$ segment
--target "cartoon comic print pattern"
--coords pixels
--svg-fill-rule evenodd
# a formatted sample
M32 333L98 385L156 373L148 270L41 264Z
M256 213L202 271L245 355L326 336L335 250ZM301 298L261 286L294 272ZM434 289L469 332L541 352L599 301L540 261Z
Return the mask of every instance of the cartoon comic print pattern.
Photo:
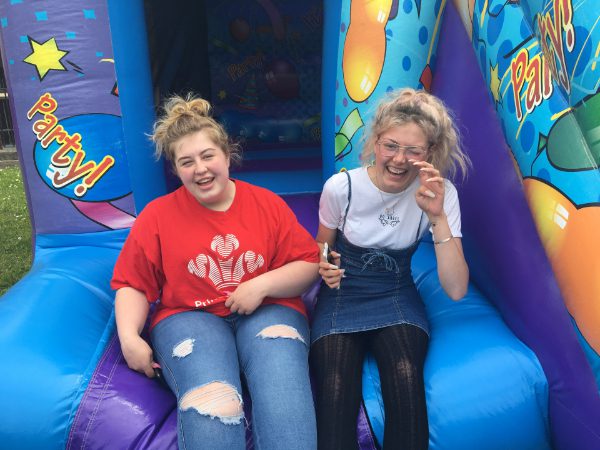
M387 92L400 87L430 88L435 55L435 45L446 0L437 0L433 2L422 2L418 0L379 0L375 1L353 0L344 2L340 15L339 46L337 69L335 111L335 170L351 169L360 165L361 137L365 126L373 112L374 99L379 99Z
M206 13L207 17L208 53L212 96L216 114L232 136L243 138L246 143L246 150L271 149L275 143L279 151L320 142L320 96L322 37L322 2L311 0L303 2L277 2L262 0L258 2L237 1L223 2L213 2L207 5Z
M130 227L134 219L134 209L122 132L121 117L106 5L103 1L77 7L68 2L48 1L42 4L29 0L12 0L0 4L0 23L6 72L16 115L14 123L32 210L37 233L89 232Z
M600 3L596 0L553 0L523 4L515 1L477 0L473 5L473 15L463 11L462 17L470 17L471 22L466 25L471 34L475 51L508 144L523 178L525 191L542 241L551 262L568 309L582 334L596 352L600 352L600 262L597 252L600 242L600 174L598 167L600 160L600 25Z

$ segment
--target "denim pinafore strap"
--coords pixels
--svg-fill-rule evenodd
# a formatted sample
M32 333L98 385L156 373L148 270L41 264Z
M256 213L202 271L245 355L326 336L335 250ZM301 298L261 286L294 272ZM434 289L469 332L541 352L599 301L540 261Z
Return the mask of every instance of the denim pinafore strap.
M349 172L345 172L348 177L348 202L343 218L342 226L337 235L335 246L336 251L341 254L341 268L346 270L339 289L332 289L322 282L312 324L311 339L313 343L320 338L330 334L347 333L371 330L399 324L411 324L422 329L428 334L429 330L425 309L414 283L411 272L411 259L420 242L419 233L424 214L422 212L414 243L407 248L395 250L388 249L366 248L354 245L343 235L352 196L351 180Z

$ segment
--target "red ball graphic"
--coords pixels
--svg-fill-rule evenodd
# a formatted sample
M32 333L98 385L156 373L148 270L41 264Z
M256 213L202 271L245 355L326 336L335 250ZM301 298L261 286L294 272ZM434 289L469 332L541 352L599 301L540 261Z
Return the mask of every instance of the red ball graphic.
M293 64L285 60L278 59L271 62L267 65L265 74L266 84L269 91L278 98L287 100L295 98L299 95L300 86L297 72Z
M246 20L240 18L236 18L230 22L229 26L229 30L231 35L236 41L240 42L244 42L249 38L250 32L250 26Z

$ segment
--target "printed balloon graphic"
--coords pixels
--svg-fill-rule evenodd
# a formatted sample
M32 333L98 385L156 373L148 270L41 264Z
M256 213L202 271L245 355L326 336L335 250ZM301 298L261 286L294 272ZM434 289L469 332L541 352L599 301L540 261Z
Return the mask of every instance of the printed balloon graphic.
M383 67L386 49L386 38L385 29L391 10L392 0L353 0L351 5L350 20L344 45L342 68L346 89L351 99L356 102L363 102L371 95L378 83Z
M551 186L536 179L526 178L523 184L542 240L554 270L569 312L575 319L582 334L596 352L600 352L600 329L597 325L600 321L600 259L597 254L600 247L600 208L595 206L586 207L578 209L568 198Z
M298 75L295 66L288 61L281 59L276 59L269 63L266 68L265 77L267 88L272 94L281 99L287 100L296 98L299 96L300 86Z
M87 114L59 120L53 129L41 130L48 119L35 121L32 128L38 131L39 139L34 148L35 164L42 180L52 189L70 199L96 202L113 200L126 196L130 191L127 168L123 149L121 117L103 114Z
M247 21L241 18L236 18L230 22L229 26L229 30L231 35L236 41L240 42L244 42L249 38L251 29Z

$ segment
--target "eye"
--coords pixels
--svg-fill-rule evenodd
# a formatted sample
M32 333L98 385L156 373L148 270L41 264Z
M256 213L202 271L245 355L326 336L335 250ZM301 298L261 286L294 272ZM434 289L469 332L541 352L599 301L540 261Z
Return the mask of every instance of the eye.
M210 160L214 157L214 153L206 153L202 155L202 159L205 160Z
M423 155L425 153L424 152L420 147L414 146L408 146L404 148L408 154L415 157L419 157Z
M383 144L385 149L386 150L390 152L397 152L397 151L399 147L398 145L390 142L386 142Z
M184 161L180 161L179 164L182 167L188 167L193 164L191 160L182 160Z

